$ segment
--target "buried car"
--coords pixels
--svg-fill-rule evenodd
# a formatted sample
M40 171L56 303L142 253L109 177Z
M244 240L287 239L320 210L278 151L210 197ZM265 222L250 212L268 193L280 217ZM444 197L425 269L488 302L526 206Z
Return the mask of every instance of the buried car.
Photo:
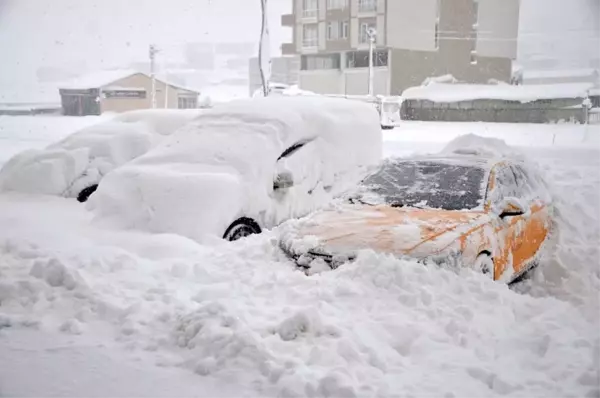
M552 225L552 206L548 190L536 171L518 160L496 159L458 152L453 154L406 159L387 159L377 170L362 181L358 189L340 206L314 213L305 219L283 225L280 245L287 254L295 259L298 265L308 269L336 268L343 263L354 258L358 250L369 249L398 256L414 258L422 262L471 267L489 275L494 279L510 283L536 265L543 245L548 239Z
M232 241L277 225L287 219L303 216L325 204L359 182L366 174L368 168L379 163L382 156L382 137L377 112L369 105L343 99L280 96L234 101L207 111L152 150L106 176L89 204L97 219L124 227L160 233L174 233L199 241L210 235Z
M28 150L14 156L0 169L0 192L13 191L27 193L52 195L77 198L82 203L94 192L103 176L115 168L143 154L167 136L199 115L200 110L151 109L131 111L120 114L110 119L85 128L68 136L62 140L41 150Z

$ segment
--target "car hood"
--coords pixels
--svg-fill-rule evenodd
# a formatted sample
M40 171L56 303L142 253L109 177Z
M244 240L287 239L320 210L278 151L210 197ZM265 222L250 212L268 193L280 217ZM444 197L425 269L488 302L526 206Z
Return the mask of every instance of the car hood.
M401 255L405 254L420 257L436 253L444 249L460 236L485 218L485 212L451 211L431 209L395 208L387 206L345 205L340 208L318 212L284 232L282 243L294 254L300 255L309 252L317 252L329 254L347 254L364 249L372 249L379 252Z

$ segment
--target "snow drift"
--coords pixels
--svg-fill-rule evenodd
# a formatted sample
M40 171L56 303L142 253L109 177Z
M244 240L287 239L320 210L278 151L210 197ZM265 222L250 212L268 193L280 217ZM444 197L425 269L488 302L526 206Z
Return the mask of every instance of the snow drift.
M200 111L156 110L142 110L124 113L111 120L87 127L42 150L28 150L14 156L0 169L0 191L12 191L75 197L85 188L98 183L109 171L145 153L165 136L171 133L197 116Z

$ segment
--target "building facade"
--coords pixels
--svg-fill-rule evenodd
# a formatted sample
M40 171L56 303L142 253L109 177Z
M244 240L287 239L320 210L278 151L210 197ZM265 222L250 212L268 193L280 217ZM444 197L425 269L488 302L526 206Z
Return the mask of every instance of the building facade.
M152 108L152 81L151 77L143 73L132 71L103 71L98 73L84 76L62 85L59 91L61 99L63 114L74 116L99 115L104 112L124 112L134 110ZM159 79L155 79L155 99L157 108L185 109L198 107L198 92L169 83Z
M281 57L271 57L271 82L283 84L290 86L299 84L300 57L295 56L285 56ZM260 72L258 57L254 57L249 60L249 92L251 97L258 90L262 88L262 80Z
M282 15L282 25L293 28L293 43L282 44L282 54L299 55L301 59L299 82L302 89L325 94L363 95L368 93L369 39L367 33L371 27L377 32L374 56L374 93L384 95L399 95L407 88L421 84L427 78L450 74L460 81L471 83L486 83L492 79L509 82L511 77L512 61L516 58L520 0L293 0L293 14Z

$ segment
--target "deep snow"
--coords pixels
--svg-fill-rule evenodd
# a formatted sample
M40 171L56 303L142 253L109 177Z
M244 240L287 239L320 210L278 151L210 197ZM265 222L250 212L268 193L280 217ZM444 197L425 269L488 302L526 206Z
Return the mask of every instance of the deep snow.
M559 204L560 237L556 256L546 261L533 278L512 289L466 270L460 274L366 252L353 265L309 277L295 270L278 250L274 233L267 233L233 244L200 245L181 237L104 229L90 224L91 215L75 201L59 198L10 194L0 195L0 360L0 393L5 395L86 396L346 396L599 396L600 345L598 244L600 240L600 129L571 126L408 123L384 135L386 154L438 152L450 138L468 132L501 138L523 151L546 172Z

